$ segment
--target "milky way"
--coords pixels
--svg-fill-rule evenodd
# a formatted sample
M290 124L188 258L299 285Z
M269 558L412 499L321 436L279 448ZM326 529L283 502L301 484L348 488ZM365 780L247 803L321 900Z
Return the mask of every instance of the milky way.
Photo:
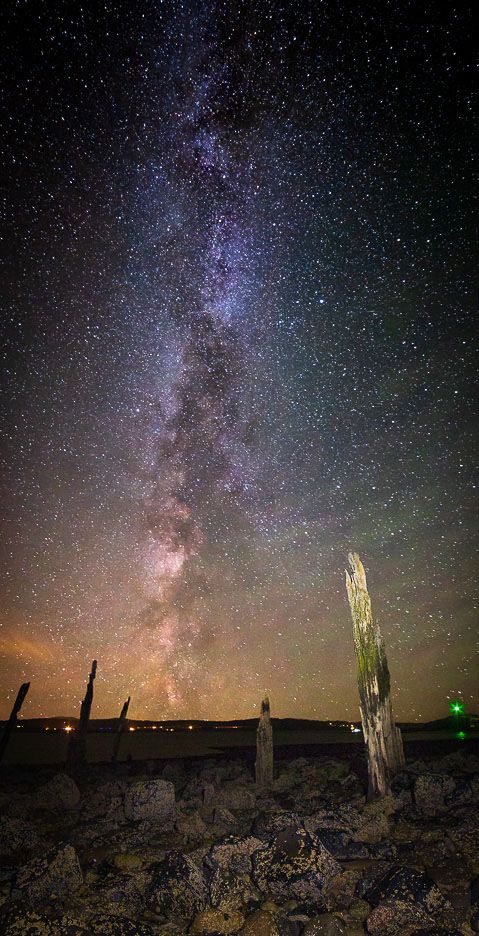
M0 413L6 448L1 462L4 578L0 638L1 715L24 678L32 681L25 714L74 713L92 658L98 658L95 714L112 714L130 693L133 717L244 717L254 714L264 690L270 694L273 714L325 718L358 717L351 628L344 584L346 554L359 551L386 642L398 719L445 715L452 694L477 709L477 529L474 523L477 405L473 386L475 294L471 280L473 145L472 25L466 9L398 4L363 11L353 4L147 2L68 6L55 0L42 9L27 2L7 5L3 16L5 101L1 135L6 178L3 344L6 378Z

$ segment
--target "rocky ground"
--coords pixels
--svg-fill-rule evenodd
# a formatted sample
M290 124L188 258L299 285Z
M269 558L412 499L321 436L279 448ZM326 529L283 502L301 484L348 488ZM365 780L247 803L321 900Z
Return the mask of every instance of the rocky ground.
M347 761L323 756L276 760L274 788L269 795L256 796L251 768L243 759L202 760L92 767L75 778L45 770L5 772L0 781L0 933L9 936L137 936L190 933L199 936L329 936L370 934L384 936L449 936L479 932L479 757L470 751L456 751L445 756L412 762L395 778L392 796L381 802L366 804L364 778Z

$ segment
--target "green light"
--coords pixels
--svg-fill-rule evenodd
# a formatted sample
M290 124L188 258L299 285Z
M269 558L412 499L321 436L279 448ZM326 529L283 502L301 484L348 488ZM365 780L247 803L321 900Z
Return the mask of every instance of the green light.
M449 703L451 713L456 715L464 713L464 703L458 700Z
M459 731L456 736L459 740L464 740L466 736L464 731Z

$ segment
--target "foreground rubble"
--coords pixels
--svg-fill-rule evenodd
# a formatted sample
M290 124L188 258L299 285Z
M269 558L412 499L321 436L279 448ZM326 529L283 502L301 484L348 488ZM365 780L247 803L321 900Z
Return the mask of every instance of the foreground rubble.
M7 936L136 936L173 936L189 932L198 936L359 936L365 932L379 936L456 936L479 932L479 759L459 751L440 759L411 763L394 778L392 796L367 804L364 783L345 760L315 757L278 762L272 789L256 797L251 768L244 761L202 760L86 769L76 781L65 774L40 769L36 774L8 771L0 783L0 934Z

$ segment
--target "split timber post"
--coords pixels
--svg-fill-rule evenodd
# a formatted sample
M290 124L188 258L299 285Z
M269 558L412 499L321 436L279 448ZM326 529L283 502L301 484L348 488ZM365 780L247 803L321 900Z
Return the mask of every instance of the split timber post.
M270 706L268 697L265 697L261 704L261 711L257 731L257 748L255 768L256 782L256 788L258 792L265 791L271 789L273 781L273 740L272 725L270 717Z
M130 701L130 696L123 705L116 727L116 732L113 743L113 749L111 761L115 765L117 761L121 738L123 731Z
M346 585L352 618L361 714L364 738L367 750L369 783L368 799L384 796L390 791L390 776L405 764L401 734L394 721L390 695L390 677L384 645L377 622L373 621L370 596L368 592L365 571L358 554L349 553L348 557L350 572L346 571Z
M5 725L0 741L0 762L1 762L5 753L12 732L16 726L17 722L17 717L30 687L30 682L21 685L19 690L8 720Z
M70 769L86 764L86 747L88 727L93 698L93 683L96 676L97 665L97 661L93 660L92 666L84 699L81 704L79 724L71 736L67 757L67 763Z

